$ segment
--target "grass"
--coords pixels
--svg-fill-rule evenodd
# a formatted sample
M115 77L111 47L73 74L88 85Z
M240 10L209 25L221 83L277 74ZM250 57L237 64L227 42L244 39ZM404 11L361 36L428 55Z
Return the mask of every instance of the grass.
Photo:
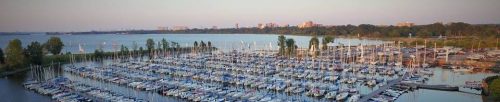
M490 92L490 99L491 99L496 102L500 101L500 78L496 77L498 78L494 79L490 84L489 82L488 88L490 89L488 89Z

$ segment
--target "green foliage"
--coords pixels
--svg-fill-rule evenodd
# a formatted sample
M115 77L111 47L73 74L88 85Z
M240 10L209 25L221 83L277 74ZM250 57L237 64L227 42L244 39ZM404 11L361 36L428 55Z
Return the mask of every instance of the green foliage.
M60 38L58 37L51 37L44 45L47 50L54 55L56 55L60 54L62 49L64 46L64 45Z
M6 63L9 68L13 68L22 67L23 63L24 65L25 57L23 53L23 50L21 41L18 39L14 39L10 41L6 48Z
M494 80L489 84L491 85L488 85L489 90L495 101L500 101L500 79L498 78Z
M280 35L279 37L278 35L278 44L279 48L278 55L284 55L285 53L286 46L285 42L286 44L286 39L284 35Z
M181 48L180 47L179 43L175 42L171 42L171 46L177 49L177 48Z
M296 52L295 49L296 51L296 45L294 39L290 38L286 40L286 54L289 56L294 56Z
M161 42L162 42L163 48L163 50L167 50L170 46L168 42L164 37Z
M133 41L132 48L134 52L138 50L138 45L136 41Z
M197 48L198 46L198 42L196 40L193 45L194 48Z
M315 36L311 38L309 42L309 50L315 51L314 52L313 56L316 56L319 52L319 48L320 50L319 45L319 41L317 37Z
M322 43L322 48L320 49L325 50L327 49L327 44L333 42L334 42L334 38L331 36L325 36L324 38L323 36Z
M97 49L96 49L93 54L93 57L97 59L103 59L104 57L104 51Z
M42 61L44 56L43 52L43 48L41 44L40 43L35 41L36 42L33 42L29 45L27 47L24 52L25 52L25 55L27 59L28 59L31 64L40 65L42 64Z
M153 39L149 38L148 40L147 38L146 45L147 49L148 53L149 53L154 50L155 42L154 43Z
M207 46L210 48L212 48L212 44L209 40L207 43Z
M398 27L390 25L388 26L382 26L367 24L361 24L357 26L353 25L322 26L313 27L307 28L299 28L296 26L291 26L270 28L266 28L262 29L254 27L255 28L243 28L235 29L237 28L217 29L196 29L163 31L151 30L123 31L99 32L76 32L76 34L83 34L94 33L98 34L109 33L125 33L148 34L157 34L161 33L166 34L191 34L195 33L228 34L240 33L251 34L280 34L303 35L312 35L321 36L325 35L346 36L355 36L370 37L408 37L408 33L412 33L414 37L428 37L430 36L435 37L441 35L450 37L469 36L478 36L482 37L499 36L500 25L496 24L475 24L473 25L461 22L456 22L447 24L437 23L422 25L417 25L410 27Z
M451 39L427 40L427 47L434 47L434 45L439 48L445 46L451 46L464 48L468 49L475 48L473 49L482 48L494 48L498 46L496 40L498 39L494 37L486 38L480 38L482 39L472 37L470 38ZM414 47L416 43L417 44L420 45L424 45L424 40L422 39L416 39L418 40L404 42L403 46L407 46Z
M128 47L127 47L123 45L121 45L120 51L120 55L124 55L129 54L129 50Z
M5 58L2 48L0 48L0 65L4 64L5 62Z
M427 38L432 36L432 33L426 29L422 29L424 30L419 30L416 34L417 36L423 38Z
M309 42L309 47L307 48L312 49L312 46L313 47L314 47L313 51L314 50L318 51L319 47L319 41L317 37L315 36L311 38Z
M201 48L206 48L207 46L205 42L203 41L200 42Z
M161 41L158 41L157 44L157 49L156 47L157 50L161 50L163 46L162 45Z
M145 52L144 51L143 47L140 47L139 49L139 53L142 53L140 54L142 58L143 54L141 54Z

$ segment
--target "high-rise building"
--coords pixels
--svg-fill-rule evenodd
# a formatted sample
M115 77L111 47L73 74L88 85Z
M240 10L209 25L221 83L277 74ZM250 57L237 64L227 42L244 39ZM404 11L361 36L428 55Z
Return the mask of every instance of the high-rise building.
M168 30L168 27L159 26L158 28L157 26L157 30L162 31Z
M237 29L239 29L239 24L237 22L235 25L236 30Z
M265 27L266 26L261 23L260 22L257 26L257 28L264 29Z
M300 28L307 28L317 26L319 26L319 24L315 24L311 21L307 21L297 26Z
M185 26L175 26L171 29L175 31L182 30L187 30L189 28Z
M275 23L266 23L265 27L270 28L280 27L279 26L279 25Z
M415 25L414 23L408 22L400 22L395 25L398 27L411 27Z

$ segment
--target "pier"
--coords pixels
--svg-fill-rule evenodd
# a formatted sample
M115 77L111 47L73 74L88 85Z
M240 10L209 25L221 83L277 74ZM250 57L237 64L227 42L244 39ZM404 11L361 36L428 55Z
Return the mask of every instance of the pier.
M376 95L378 95L382 92L386 90L392 86L400 83L402 79L408 76L408 73L404 74L402 77L392 80L388 81L387 84L372 92L371 93L364 96L358 101L361 102L369 102L367 101Z
M413 87L411 88L416 88L429 89L434 90L449 91L459 91L459 87L458 86L442 85L427 85L423 84L409 83L403 83L403 85Z

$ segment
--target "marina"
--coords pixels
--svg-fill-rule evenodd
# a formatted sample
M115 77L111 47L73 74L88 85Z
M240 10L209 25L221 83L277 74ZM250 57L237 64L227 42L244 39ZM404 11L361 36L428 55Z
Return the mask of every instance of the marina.
M363 0L357 1L345 0L0 0L0 102L500 102L500 12L500 0Z
M153 102L166 100L175 101L260 101L283 102L306 101L344 101L353 102L358 101L369 102L400 101L399 97L412 93L415 89L428 87L433 85L425 85L428 80L432 79L436 70L446 70L438 67L415 68L416 65L403 65L404 54L412 54L411 48L402 48L392 42L376 46L372 45L353 46L340 44L331 46L327 51L322 52L317 56L312 56L301 50L300 57L286 57L276 56L274 51L261 49L251 50L252 48L228 51L220 50L205 52L186 52L180 53L158 52L151 58L140 58L128 56L118 56L104 60L90 60L61 65L58 69L37 68L30 73L33 81L26 82L24 86L31 86L44 83L35 84L31 82L44 82L58 79L62 79L91 84L82 85L98 91L86 91L78 97L72 95L71 99L99 100L106 101L112 100L147 101ZM102 92L110 92L112 96L100 96L95 93ZM66 93L51 93L52 97L66 95ZM63 90L62 92L75 93L83 93L80 91ZM463 73L463 71L447 70L447 72L456 73ZM378 53L382 51L389 52L385 55ZM413 87L407 84L401 83L413 83ZM111 98L118 97L123 99ZM38 75L44 73L46 75Z

